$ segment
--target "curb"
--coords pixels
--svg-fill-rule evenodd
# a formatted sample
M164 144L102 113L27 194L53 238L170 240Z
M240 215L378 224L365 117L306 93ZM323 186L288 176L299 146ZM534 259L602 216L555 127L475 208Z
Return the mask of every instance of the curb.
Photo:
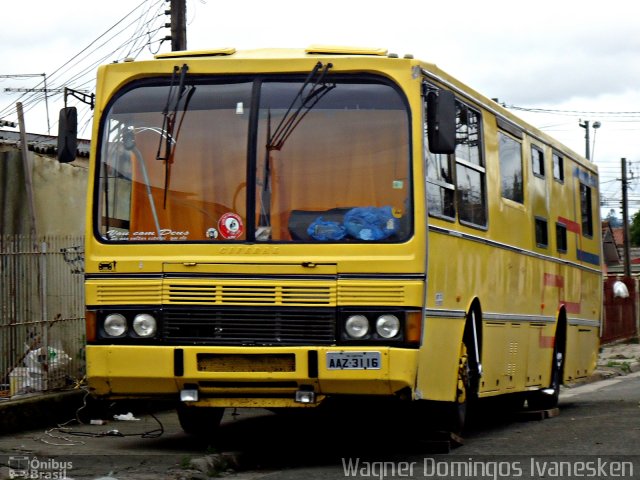
M634 360L627 362L621 361L619 365L611 366L604 364L599 365L586 383L590 383L597 381L609 379L614 377L623 376L640 371L640 362Z
M44 426L54 426L75 417L76 412L82 405L85 391L77 389L44 394L40 393L0 402L0 432L8 433L40 428Z

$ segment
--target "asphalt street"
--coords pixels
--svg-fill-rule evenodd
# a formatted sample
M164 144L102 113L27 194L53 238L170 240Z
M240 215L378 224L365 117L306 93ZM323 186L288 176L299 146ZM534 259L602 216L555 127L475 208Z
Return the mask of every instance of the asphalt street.
M563 390L561 398L560 416L541 421L526 420L512 412L485 406L481 408L475 421L465 435L465 443L444 456L435 454L430 445L408 440L406 432L414 428L407 420L384 411L364 411L348 416L329 416L312 413L281 416L264 410L227 411L218 438L213 441L201 441L182 433L174 411L162 411L153 416L139 412L132 412L135 420L111 420L105 425L78 424L73 419L63 428L29 431L0 437L1 479L10 478L10 468L28 461L42 472L54 473L63 466L68 479L96 479L103 478L124 480L169 479L203 479L222 474L238 480L253 479L344 478L352 473L363 478L435 478L436 473L450 473L447 462L462 461L468 468L485 466L474 476L437 476L443 478L577 478L580 476L560 476L548 469L560 460L568 462L632 462L635 478L640 477L639 453L640 437L640 372ZM491 477L490 465L502 467L504 471ZM601 465L594 464L595 471L603 478ZM532 464L536 459L547 463Z

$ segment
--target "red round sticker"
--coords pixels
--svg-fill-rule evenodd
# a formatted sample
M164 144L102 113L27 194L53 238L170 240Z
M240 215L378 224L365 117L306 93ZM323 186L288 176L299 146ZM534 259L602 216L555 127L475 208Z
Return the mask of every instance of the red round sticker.
M242 220L240 216L234 213L224 213L220 218L218 222L218 229L222 237L226 239L233 239L237 238L243 234L243 225Z

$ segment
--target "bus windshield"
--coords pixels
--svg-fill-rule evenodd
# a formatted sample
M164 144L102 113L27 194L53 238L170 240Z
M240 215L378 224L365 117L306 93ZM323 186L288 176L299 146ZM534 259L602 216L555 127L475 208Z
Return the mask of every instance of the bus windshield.
M358 75L327 76L311 98L303 76L254 77L206 77L187 75L180 92L174 81L156 79L134 82L110 102L101 124L94 233L104 242L401 242L408 239L413 230L410 155L410 120L406 100L399 89L381 77Z

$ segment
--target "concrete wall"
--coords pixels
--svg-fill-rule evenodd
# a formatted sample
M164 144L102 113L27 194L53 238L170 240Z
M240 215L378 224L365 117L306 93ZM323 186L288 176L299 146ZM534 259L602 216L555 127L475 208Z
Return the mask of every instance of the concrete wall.
M84 235L88 162L87 159L79 159L70 164L60 164L55 157L28 152L32 167L32 181L34 196L37 235ZM15 146L0 145L0 234L28 234L30 229L29 197L26 189L21 150Z

